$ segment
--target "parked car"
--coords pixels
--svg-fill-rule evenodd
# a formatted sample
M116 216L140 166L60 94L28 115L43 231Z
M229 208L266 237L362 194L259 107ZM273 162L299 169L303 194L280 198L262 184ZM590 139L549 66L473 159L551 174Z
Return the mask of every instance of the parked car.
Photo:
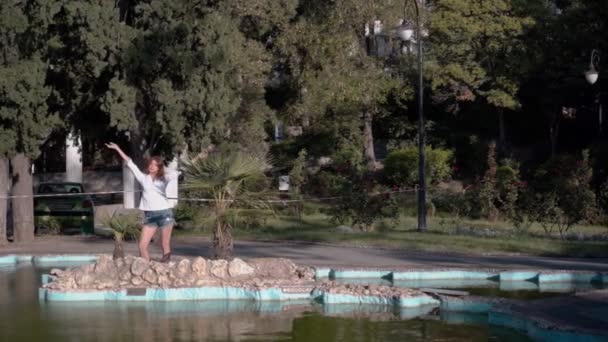
M37 195L51 195L47 197L45 196L36 197L34 201L34 223L36 232L43 231L52 231L64 233L72 233L77 232L85 234L94 234L94 215L95 207L91 196L84 194L85 192L82 183L64 182L56 182L54 183L43 183L39 184L36 192Z

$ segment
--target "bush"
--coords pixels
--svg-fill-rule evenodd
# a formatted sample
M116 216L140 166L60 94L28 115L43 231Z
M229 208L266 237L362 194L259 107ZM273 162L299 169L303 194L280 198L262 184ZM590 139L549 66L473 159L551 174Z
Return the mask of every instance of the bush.
M532 208L531 217L542 225L548 235L556 228L562 238L574 225L586 220L593 219L597 214L596 197L591 188L591 181L593 173L589 161L589 151L583 151L581 158L574 156L561 156L550 161L538 169L531 185L534 195L529 206Z
M309 194L316 196L325 197L335 196L339 192L343 185L346 181L344 174L340 174L341 171L336 171L329 169L324 169L309 177L307 184L303 188L307 189Z
M418 183L418 147L408 147L406 148L397 150L390 152L384 162L384 173L386 181L389 185L395 185L411 187ZM428 146L425 150L425 160L426 178L427 184L435 184L450 177L451 173L451 167L450 165L453 155L452 151L439 148L435 149Z
M442 213L446 213L452 216L462 217L466 217L470 215L472 210L472 204L469 198L467 198L466 193L462 193L446 191L440 191L432 194L432 202L438 212Z
M384 194L388 189L376 183L370 175L364 174L352 169L351 174L343 183L339 193L342 197L329 209L329 213L332 217L332 221L339 223L346 223L350 221L354 227L358 227L364 231L372 231L375 229L374 224L377 220L385 218L398 222L399 214L398 206L395 197L388 194Z

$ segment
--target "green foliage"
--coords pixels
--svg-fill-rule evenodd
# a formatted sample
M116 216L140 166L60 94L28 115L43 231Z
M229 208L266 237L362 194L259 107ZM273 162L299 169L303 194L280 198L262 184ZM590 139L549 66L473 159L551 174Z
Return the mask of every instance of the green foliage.
M306 175L305 171L307 153L305 148L298 153L298 158L293 162L293 166L289 174L290 186L293 189L294 193L299 194L301 191L301 187L305 180Z
M411 187L418 182L418 148L413 146L402 149L393 151L387 156L384 162L384 170L387 181L391 184L396 184L403 186ZM425 164L426 177L428 184L435 184L449 178L451 173L451 164L453 152L449 150L440 148L435 148L427 146L425 150Z
M393 221L396 226L399 216L398 205L395 197L384 193L388 192L386 188L376 183L370 176L353 169L348 176L344 178L337 194L341 197L334 202L329 211L333 221L339 223L345 223L349 222L355 227L359 228L363 231L371 231L375 230L374 224L377 220L385 218Z
M596 196L591 188L592 170L589 163L589 153L585 150L580 157L568 155L561 156L548 162L537 170L532 185L533 194L532 205L535 210L534 219L542 225L546 233L551 234L555 227L562 238L575 225L583 221L593 219L597 213Z
M212 199L211 206L214 212L215 221L214 236L214 252L216 257L227 258L231 256L233 243L231 231L233 227L230 223L231 209L235 206L242 208L264 209L271 210L270 203L262 197L268 192L264 187L267 183L263 182L265 178L264 171L271 166L271 162L267 155L259 153L257 154L245 153L237 151L231 151L227 153L215 153L205 157L190 158L182 162L181 168L185 176L183 189L196 191L206 198Z
M116 211L110 215L102 219L102 223L107 227L111 229L113 233L115 240L120 242L126 239L136 239L139 233L140 221L138 214L133 212L127 213L120 213Z
M480 96L493 106L500 108L515 109L521 106L517 97L519 81L528 66L522 58L524 45L523 40L525 31L534 24L533 18L523 11L520 3L513 0L479 1L455 0L439 0L433 2L433 9L430 13L429 22L430 34L429 38L434 58L429 64L432 88L456 101L470 101Z
M47 48L46 41L47 37L46 30L49 24L52 2L40 0L14 3L0 3L0 45L3 51L0 57L0 154L4 155L18 153L23 153L32 159L38 156L40 146L60 122L54 113L49 113L47 103L51 90L46 83L48 65L46 61Z

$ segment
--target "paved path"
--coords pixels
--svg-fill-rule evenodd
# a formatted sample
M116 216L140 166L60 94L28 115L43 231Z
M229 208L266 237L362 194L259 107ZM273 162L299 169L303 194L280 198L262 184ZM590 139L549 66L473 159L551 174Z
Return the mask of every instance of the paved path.
M393 267L403 268L416 267L433 268L442 267L516 269L571 269L608 272L608 259L592 259L560 258L514 255L474 255L419 252L391 249L346 247L341 246L305 243L240 241L235 244L235 256L244 258L255 257L284 257L292 259L297 263L314 266L336 266ZM24 254L33 254L112 253L114 243L110 239L95 237L62 236L60 237L43 237L30 244L24 245L13 244L0 248L0 255L13 253ZM209 240L205 238L180 236L174 239L173 248L173 255L194 256L199 255L209 257L211 253ZM126 249L127 253L136 253L137 249L135 243L127 243ZM153 247L152 253L161 254L157 247Z

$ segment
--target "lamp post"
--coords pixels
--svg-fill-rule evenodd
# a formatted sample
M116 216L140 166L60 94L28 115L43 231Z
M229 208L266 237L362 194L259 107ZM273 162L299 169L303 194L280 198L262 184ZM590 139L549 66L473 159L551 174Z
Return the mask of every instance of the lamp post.
M418 173L419 184L418 193L418 231L424 231L427 229L426 222L426 189L425 166L425 138L424 121L423 102L424 98L423 87L423 56L422 43L423 35L421 29L421 21L418 0L413 0L415 7L415 26L407 18L407 0L404 0L404 19L401 25L396 29L398 37L404 42L410 43L415 40L417 47L418 79L418 152L419 156Z
M585 73L585 77L587 81L590 85L594 85L598 81L599 77L598 65L600 60L600 56L597 50L593 49L591 53L590 60L589 69ZM598 90L596 97L596 102L598 106L598 118L599 134L601 137L602 131L602 125L603 117L601 99L601 90Z

